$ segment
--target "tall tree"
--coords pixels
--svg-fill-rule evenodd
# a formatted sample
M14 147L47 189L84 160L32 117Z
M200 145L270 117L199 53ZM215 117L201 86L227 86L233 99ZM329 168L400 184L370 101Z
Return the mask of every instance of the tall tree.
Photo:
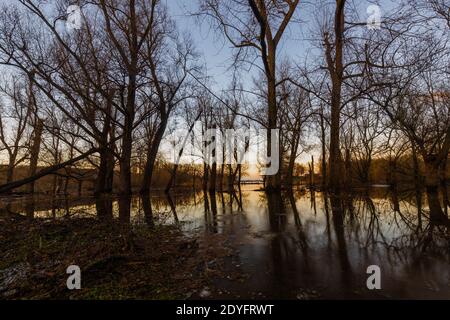
M261 59L266 80L267 92L267 127L268 131L267 142L267 152L271 152L272 129L277 129L278 110L276 96L277 77L276 79L277 51L280 41L298 6L300 0L233 0L229 1L201 0L200 13L210 17L214 24L231 44L237 49L236 61L242 58L246 59L247 55L256 53ZM276 175L266 176L266 190L272 190L281 189L280 171Z

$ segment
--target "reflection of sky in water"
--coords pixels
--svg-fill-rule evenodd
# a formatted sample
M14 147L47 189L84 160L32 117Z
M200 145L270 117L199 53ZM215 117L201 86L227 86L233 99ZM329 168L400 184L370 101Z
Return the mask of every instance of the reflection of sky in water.
M343 198L343 214L333 212L330 199L325 202L324 194L316 192L313 200L310 192L295 192L293 199L284 194L281 201L270 204L264 192L252 191L258 186L244 186L242 194L242 209L239 205L239 195L216 194L216 206L209 196L206 203L202 193L180 193L172 197L177 217L185 231L199 231L206 234L223 233L240 253L232 261L245 273L250 275L244 289L232 282L225 280L219 284L236 295L243 290L259 292L268 297L294 298L299 291L309 288L321 297L340 298L371 298L375 297L420 298L450 298L449 233L443 226L430 227L426 196L421 197L422 214L419 219L416 194L395 197L384 190L372 191L369 196L357 195L350 201ZM95 198L85 200L69 201L62 199L55 201L36 201L34 216L42 218L96 216ZM152 212L156 223L165 224L174 223L175 217L169 201L162 195L152 197ZM373 264L380 265L382 272L382 291L370 292L366 289L366 268ZM131 202L131 224L145 224L146 220L141 199L133 198ZM26 212L27 202L18 199L8 204L2 200L2 207L11 212ZM119 206L115 200L112 206L113 217L118 218ZM59 209L49 210L53 205ZM296 213L291 203L295 203Z

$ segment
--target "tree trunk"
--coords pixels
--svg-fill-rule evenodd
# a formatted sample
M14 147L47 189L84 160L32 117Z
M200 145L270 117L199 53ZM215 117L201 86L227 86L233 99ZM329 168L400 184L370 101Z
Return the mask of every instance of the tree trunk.
M351 154L349 149L346 149L345 156L345 183L346 187L350 187L352 183L352 175L351 158Z
M441 185L446 186L447 180L446 173L447 175L447 158L445 158L442 163L440 167L440 173Z
M142 206L144 213L145 220L147 225L150 229L153 229L155 226L151 201L149 194L144 194L146 195L141 195Z
M310 170L309 174L310 176L310 185L311 189L313 187L315 183L314 178L314 158L312 155L311 159Z
M96 197L96 209L97 215L100 221L111 221L113 218L113 210L112 199L106 196L102 195L98 197Z
M113 191L114 173L114 169L115 163L114 154L108 148L107 157L107 164L105 180L105 189L104 187L105 192L110 193Z
M218 163L214 162L211 167L211 172L210 176L208 189L210 193L214 193L216 191L217 175L217 164Z
M395 159L390 159L388 163L389 168L388 169L388 183L391 187L396 188L397 184L396 172L397 170L397 160Z
M275 75L276 69L276 48L272 41L268 41L268 70L266 70L267 82L267 88L268 116L267 149L268 156L272 151L272 129L277 129L277 112L276 89L276 79ZM281 186L280 171L279 169L276 174L266 176L266 190L273 191L280 190ZM271 157L277 156L279 158L280 155L276 155L270 154ZM278 161L281 167L280 159Z
M131 220L131 195L121 195L119 198L118 202L119 212L119 221L122 227L129 227Z
M122 153L120 161L120 191L123 195L132 193L131 174L131 167L132 145L132 121L129 116L125 116L125 120L124 129L122 140Z
M240 163L238 166L238 184L239 188L240 188L242 177L242 166Z
M344 12L345 0L337 0L336 3L335 19L334 24L335 46L335 51L334 60L331 54L332 47L329 42L328 35L325 35L326 53L327 62L332 81L331 104L331 117L330 140L330 161L329 186L333 191L337 191L341 188L342 182L342 163L342 158L340 150L340 124L341 102L341 94L343 78L343 44L344 22Z
M429 189L427 185L427 194L428 202L430 213L430 221L431 225L443 225L447 227L449 227L450 226L450 222L448 218L442 209L439 198L439 193L438 195L437 189Z
M82 194L82 189L83 181L81 178L78 182L78 196L81 196Z
M107 155L108 151L106 147L102 147L100 153L100 164L98 170L97 177L95 182L94 193L96 195L102 194L102 193L106 192L106 185L107 165L108 167L107 160Z
M327 171L326 152L326 140L325 133L326 135L325 127L324 118L323 114L321 114L320 119L321 133L322 139L321 143L322 149L322 157L321 161L322 161L321 167L322 173L322 187L325 187L327 183Z
M419 186L420 182L419 163L417 155L417 151L415 146L413 144L412 148L413 166L413 173L414 181L416 188Z
M209 170L208 166L206 162L204 162L203 167L203 176L202 187L203 191L206 191L208 186L209 176Z
M98 148L94 148L84 153L77 157L62 163L41 170L34 175L23 179L6 184L0 186L0 194L5 193L20 187L27 184L30 184L39 179L43 177L51 174L67 166L75 163L86 158L96 152L98 152Z
M196 172L194 168L194 171L192 175L192 186L194 194L194 198L195 198L196 188ZM194 201L195 203L195 200Z
M338 84L333 85L331 107L331 117L330 140L330 156L329 161L330 165L329 182L329 187L333 190L339 190L341 186L341 178L342 176L340 142L340 85L337 89Z
M36 173L41 145L42 136L44 123L41 119L37 119L37 122L34 129L32 147L31 146L30 156L29 177L32 177L36 175ZM30 193L34 193L35 185L35 180L34 180L30 182L28 192Z
M165 189L165 192L168 193L174 185L175 179L177 172L177 170L179 166L178 162L176 163L175 163L172 169L170 177Z
M298 148L299 142L299 135L297 135L293 140L292 144L291 145L291 151L290 153L288 166L286 176L286 185L290 188L292 188L293 184L293 178L294 174L295 162L297 155Z
M15 159L10 159L7 169L6 178L6 183L11 183L14 179Z
M161 122L152 141L151 142L148 147L147 156L147 160L144 171L143 179L140 191L141 194L148 194L150 190L153 173L156 160L159 148L165 132L167 125L167 117L161 121Z
M220 177L218 185L218 189L221 193L223 190L224 179L225 173L225 166L224 161L221 166Z
M427 189L427 191L432 192L437 192L440 182L439 168L439 164L435 161L431 159L425 159L425 185Z
M361 179L363 184L369 184L370 182L370 172L372 161L372 159L370 155L368 158L360 160L362 166Z
M64 183L63 193L66 195L68 194L68 190L70 179L69 175L68 175L65 180ZM70 171L69 172L70 174Z
M217 179L217 161L216 157L217 155L216 150L217 144L216 137L214 137L214 141L212 143L215 145L212 149L212 161L211 170L208 189L210 193L214 193L216 191ZM216 125L214 125L213 127L214 131L216 129Z
M53 177L52 186L52 195L56 195L58 192L57 183L58 185L58 175L54 175Z
M124 124L122 142L122 155L120 161L120 187L121 195L128 195L132 193L131 170L132 147L133 145L133 129L135 114L136 92L136 76L137 72L136 67L136 57L132 57L128 73L127 99L126 104L126 111L124 115Z
M234 178L232 164L228 164L228 175L227 179L228 189L229 192L233 192L234 190Z

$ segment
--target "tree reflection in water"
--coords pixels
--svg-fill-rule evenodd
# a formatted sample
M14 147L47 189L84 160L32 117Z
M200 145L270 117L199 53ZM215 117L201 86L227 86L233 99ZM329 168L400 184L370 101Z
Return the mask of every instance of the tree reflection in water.
M176 224L183 230L190 232L206 232L206 239L209 233L222 233L233 243L237 252L235 260L240 266L240 271L249 275L248 280L243 284L217 281L233 295L247 296L246 292L261 292L264 296L279 298L295 298L300 291L308 289L316 292L313 296L332 298L388 297L409 298L450 298L450 270L449 265L450 223L447 215L448 195L430 190L424 193L417 189L406 192L384 189L373 189L351 194L345 193L339 195L301 189L290 192L266 193L252 190L251 185L225 193L193 193L180 191L169 196L156 194L140 198L106 196L83 199L19 199L5 202L1 210L2 214L20 214L31 219L75 219L79 216L91 216L107 222L117 221L126 228L134 224L144 224L151 228L162 223ZM382 271L382 292L369 292L366 287L367 267L372 264L379 265Z

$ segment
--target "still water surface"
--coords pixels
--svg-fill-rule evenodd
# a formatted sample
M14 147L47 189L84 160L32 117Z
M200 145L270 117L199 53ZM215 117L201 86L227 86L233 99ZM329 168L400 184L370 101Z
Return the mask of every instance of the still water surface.
M218 298L247 298L304 299L327 298L337 299L410 298L427 298L450 299L450 228L448 223L431 218L427 195L415 191L403 193L392 192L386 188L375 188L336 198L329 195L300 188L291 193L267 195L257 190L258 186L244 186L240 192L211 195L200 192L178 191L169 198L162 194L156 194L149 199L133 198L129 199L95 198L71 199L40 199L8 198L0 199L1 210L23 214L33 218L54 219L73 219L86 216L96 216L100 219L117 219L130 224L177 224L187 233L200 234L205 237L222 234L227 244L234 247L236 254L227 263L229 270L239 270L245 277L239 281L224 278L216 279L215 284L222 295ZM366 286L367 268L371 265L378 265L381 269L381 290L369 291ZM443 214L448 214L448 197L441 194L437 198Z

